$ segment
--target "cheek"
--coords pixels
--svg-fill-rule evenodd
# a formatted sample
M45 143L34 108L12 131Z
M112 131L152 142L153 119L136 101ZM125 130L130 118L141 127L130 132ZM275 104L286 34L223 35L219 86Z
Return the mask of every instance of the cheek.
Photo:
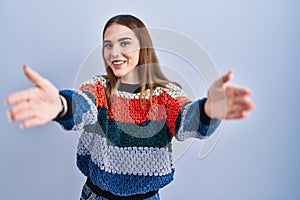
M107 64L109 64L109 52L105 51L104 50L103 55L104 59Z
M128 57L130 57L130 58L136 65L138 63L139 59L139 51L134 51L135 52L131 52L129 55L128 53Z
M132 60L139 60L139 55L140 49L139 45L133 44L129 46L125 49L124 48L123 55L125 55Z

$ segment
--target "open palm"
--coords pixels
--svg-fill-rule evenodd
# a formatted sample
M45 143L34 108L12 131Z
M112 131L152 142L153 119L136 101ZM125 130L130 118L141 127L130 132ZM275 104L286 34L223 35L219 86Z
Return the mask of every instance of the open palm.
M225 119L238 119L247 117L247 111L254 108L254 104L248 98L251 94L250 90L244 87L229 84L229 81L233 78L233 73L234 72L230 71L219 79L215 81L208 91L208 96L207 100L205 104L205 111L208 116L212 118Z
M25 65L24 64L23 69L25 74L30 81L35 84L35 86L21 91L16 92L8 96L4 103L13 105L8 111L7 115L10 120L15 121L23 121L20 127L28 128L44 124L50 121L56 117L62 108L58 90L49 80L43 77L33 70Z

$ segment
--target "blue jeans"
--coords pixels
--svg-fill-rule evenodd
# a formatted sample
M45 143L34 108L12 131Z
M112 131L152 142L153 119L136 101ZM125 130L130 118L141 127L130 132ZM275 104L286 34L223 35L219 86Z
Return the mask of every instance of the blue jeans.
M80 200L109 200L109 199L99 196L98 196L85 184L83 187L81 196ZM153 196L146 199L144 200L160 200L159 194L158 193Z

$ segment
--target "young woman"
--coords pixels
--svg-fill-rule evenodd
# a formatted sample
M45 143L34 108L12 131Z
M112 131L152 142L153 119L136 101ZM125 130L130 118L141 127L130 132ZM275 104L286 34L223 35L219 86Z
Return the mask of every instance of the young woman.
M171 142L174 137L181 141L191 137L202 139L211 135L219 124L221 119L232 119L243 118L247 116L246 112L255 106L248 98L250 91L245 88L227 84L232 77L232 72L228 73L215 82L208 91L208 97L193 101L186 97L179 85L167 79L161 70L147 29L141 20L131 15L119 15L110 19L105 26L103 32L103 53L107 75L101 75L95 76L83 83L79 90L59 90L50 82L28 67L24 65L24 73L36 86L13 94L6 99L6 103L13 105L8 112L9 119L13 121L23 121L21 127L28 128L44 124L53 120L58 122L67 130L81 130L77 153L77 166L87 179L82 191L81 199L143 199L154 200L159 199L158 190L172 181L175 170L172 161L172 149Z

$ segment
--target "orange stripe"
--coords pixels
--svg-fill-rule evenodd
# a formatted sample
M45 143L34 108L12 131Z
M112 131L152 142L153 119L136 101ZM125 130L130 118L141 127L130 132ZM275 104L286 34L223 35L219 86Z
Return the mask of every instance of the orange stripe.
M175 125L176 119L181 108L184 105L190 100L184 96L180 96L176 98L171 97L170 95L164 92L159 95L152 95L152 106L150 109L150 103L149 99L145 99L142 106L139 99L131 98L126 98L115 95L112 102L112 106L108 107L107 101L105 93L105 88L100 81L97 81L96 84L88 84L81 87L80 90L87 91L91 93L95 96L96 100L96 107L103 107L108 109L108 118L116 120L120 122L132 123L139 124L143 123L147 120L162 120L167 119L166 122L167 125L170 129L172 135L175 136Z
M152 106L150 109L150 102L148 98L144 102L144 108L140 103L140 99L130 99L122 97L116 96L114 97L112 105L108 111L108 118L116 120L120 122L133 123L140 124L148 120L162 120L166 119L167 126L170 127L172 135L175 135L174 128L175 130L175 124L177 116L182 106L190 100L186 97L182 96L175 98L173 98L165 92L164 92L158 96L152 96Z
M103 107L107 109L108 107L107 101L106 98L105 88L100 81L98 81L94 84L88 84L81 87L80 86L80 90L85 91L87 91L93 94L95 98L96 102L96 107Z

